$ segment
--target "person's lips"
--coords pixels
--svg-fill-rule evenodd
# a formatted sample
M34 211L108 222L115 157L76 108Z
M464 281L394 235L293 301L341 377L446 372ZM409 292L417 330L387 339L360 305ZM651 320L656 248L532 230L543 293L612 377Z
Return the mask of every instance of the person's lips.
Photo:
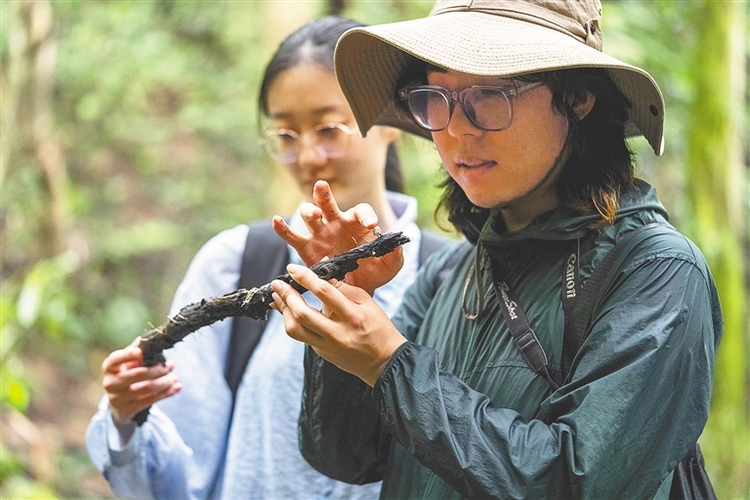
M454 162L457 168L471 170L485 168L490 168L496 165L496 161L479 158L458 158L454 160Z

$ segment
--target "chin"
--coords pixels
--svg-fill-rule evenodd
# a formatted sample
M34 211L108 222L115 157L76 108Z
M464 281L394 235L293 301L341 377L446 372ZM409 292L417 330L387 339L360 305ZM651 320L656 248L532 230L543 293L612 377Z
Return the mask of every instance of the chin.
M491 209L504 206L508 204L508 202L503 200L499 200L496 198L471 194L467 193L468 200L473 204L480 208Z

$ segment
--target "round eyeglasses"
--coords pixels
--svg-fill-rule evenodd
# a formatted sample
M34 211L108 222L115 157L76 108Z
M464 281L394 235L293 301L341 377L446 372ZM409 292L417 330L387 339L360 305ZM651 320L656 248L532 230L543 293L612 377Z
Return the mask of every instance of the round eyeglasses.
M513 83L509 86L472 85L459 91L451 91L442 87L431 85L407 86L399 91L399 97L407 103L409 110L417 124L422 128L433 132L445 129L448 125L454 110L455 102L460 103L464 113L473 125L482 130L489 131L500 131L506 129L511 125L513 117L513 98L530 89L543 85L543 82Z
M344 156L349 150L351 143L350 137L357 132L356 128L352 129L342 123L327 123L316 126L308 133L312 135L310 146L314 148L315 152L327 158L336 158ZM266 130L259 142L270 157L283 164L292 164L299 161L300 153L306 133L301 134L290 129L281 129Z

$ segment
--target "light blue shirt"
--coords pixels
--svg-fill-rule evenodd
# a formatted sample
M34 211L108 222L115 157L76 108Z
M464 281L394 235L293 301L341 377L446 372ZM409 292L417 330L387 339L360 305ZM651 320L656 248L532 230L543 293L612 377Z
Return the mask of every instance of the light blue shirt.
M297 429L303 381L303 344L286 336L280 314L270 310L267 327L249 362L237 392L233 416L230 392L224 377L232 319L227 319L199 330L163 354L175 364L175 372L183 386L179 394L156 403L151 409L146 423L136 429L128 443L122 447L104 396L88 428L86 436L90 457L119 497L143 499L201 499L214 498L237 499L378 499L381 483L352 485L333 480L315 471L303 458L298 448ZM223 232L208 241L196 255L175 295L170 314L174 314L186 305L208 297L220 296L237 288L248 227L241 225ZM391 231L402 231L411 241L404 246L404 266L393 280L376 291L375 299L389 316L395 311L405 290L414 280L417 270L421 234L416 224L417 206L415 198L388 192L388 199L399 219ZM305 226L297 212L289 222L298 231L305 232ZM320 307L317 299L307 292L304 297L312 307ZM299 255L289 246L290 261L300 263Z

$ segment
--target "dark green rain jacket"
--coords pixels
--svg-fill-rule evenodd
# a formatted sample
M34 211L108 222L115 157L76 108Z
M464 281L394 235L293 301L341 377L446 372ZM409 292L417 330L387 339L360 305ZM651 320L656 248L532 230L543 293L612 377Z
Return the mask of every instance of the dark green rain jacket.
M716 351L723 327L716 289L703 255L690 241L676 231L660 231L623 256L597 306L590 334L574 360L572 380L555 391L528 366L513 343L496 300L486 262L482 266L482 305L478 305L476 280L467 284L467 272L475 261L476 247L472 248L436 291L435 278L458 245L451 245L428 260L392 321L409 340L393 354L373 389L308 351L299 438L304 457L318 470L340 480L362 484L384 478L382 499L516 498L666 499L673 469L699 437L707 420ZM561 295L563 260L578 240L580 244L580 276L582 283L622 235L640 226L666 220L667 214L650 186L638 180L636 188L622 197L617 222L599 233L589 229L594 217L571 216L562 208L543 215L518 232L498 234L491 215L480 231L465 230L468 239L475 238L503 266L506 281L516 293L554 369L560 368L564 322ZM464 301L467 312L482 310L475 320L461 313ZM535 418L540 409L547 414L546 422Z

